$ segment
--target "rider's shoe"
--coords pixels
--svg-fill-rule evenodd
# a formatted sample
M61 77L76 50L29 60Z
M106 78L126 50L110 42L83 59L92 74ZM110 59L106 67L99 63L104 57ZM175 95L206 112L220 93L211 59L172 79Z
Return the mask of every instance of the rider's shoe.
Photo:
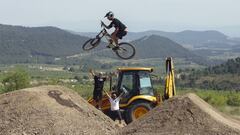
M115 48L115 45L111 44L109 44L105 47L110 48Z
M115 46L115 47L111 49L114 51L115 51L119 49L119 46Z
M105 47L110 48L114 48L116 46L114 45L113 44L113 40L111 39L109 39L109 43L108 46Z
M105 47L107 48L111 48L110 44Z

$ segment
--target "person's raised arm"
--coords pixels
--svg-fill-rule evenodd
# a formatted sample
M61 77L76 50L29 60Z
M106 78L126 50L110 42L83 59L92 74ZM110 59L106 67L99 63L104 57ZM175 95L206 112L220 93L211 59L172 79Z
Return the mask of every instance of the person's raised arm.
M95 76L95 74L93 70L91 69L90 68L89 73L93 76Z
M112 74L108 74L106 73L103 77L106 79L104 80L109 80L111 75Z
M105 94L106 94L109 99L111 98L109 94L104 90L103 90Z
M123 86L122 90L123 88L123 92L118 96L119 100L123 95L128 93L128 92Z
M126 92L122 92L119 96L121 98L125 93Z
M120 100L120 99L125 93L126 92L122 92L117 98Z

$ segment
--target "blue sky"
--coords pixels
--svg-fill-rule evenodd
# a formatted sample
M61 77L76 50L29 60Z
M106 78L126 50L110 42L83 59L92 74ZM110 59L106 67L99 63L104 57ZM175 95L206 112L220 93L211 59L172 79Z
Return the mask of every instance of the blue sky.
M240 0L0 0L0 23L4 24L8 24L30 26L44 26L49 25L77 31L99 31L99 21L102 19L106 12L110 10L114 12L116 17L123 21L128 27L129 31L159 30L170 31L180 31L188 29L195 30L203 30L214 29L222 31L231 36L240 36Z

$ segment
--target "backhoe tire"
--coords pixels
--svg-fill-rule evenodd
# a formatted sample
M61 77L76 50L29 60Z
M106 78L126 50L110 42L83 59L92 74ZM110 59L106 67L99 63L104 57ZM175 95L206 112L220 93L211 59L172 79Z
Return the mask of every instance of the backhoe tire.
M142 116L152 109L154 107L152 107L150 102L144 101L135 101L137 102L133 102L132 105L129 106L125 114L125 122L128 124Z

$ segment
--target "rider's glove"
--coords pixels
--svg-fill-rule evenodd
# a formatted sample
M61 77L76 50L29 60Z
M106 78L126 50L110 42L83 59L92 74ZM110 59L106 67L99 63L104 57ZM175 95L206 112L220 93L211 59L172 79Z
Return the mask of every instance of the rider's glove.
M106 27L106 26L101 20L101 27Z

